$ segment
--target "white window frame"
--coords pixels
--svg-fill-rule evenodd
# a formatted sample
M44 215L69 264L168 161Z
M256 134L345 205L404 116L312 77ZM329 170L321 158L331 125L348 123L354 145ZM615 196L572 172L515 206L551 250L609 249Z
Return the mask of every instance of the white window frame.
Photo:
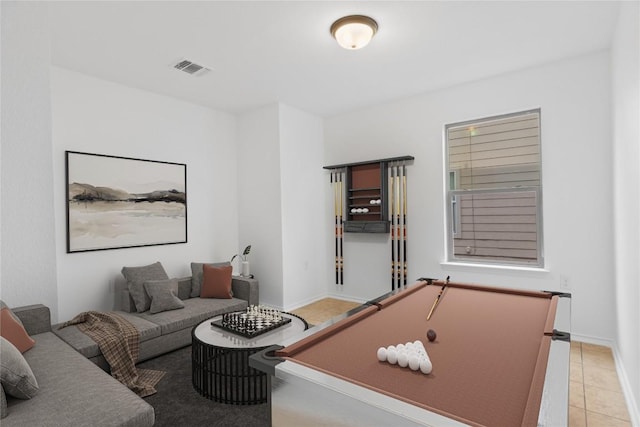
M538 268L543 269L544 265L542 183L542 132L541 113L540 109L534 109L507 114L493 116L445 125L443 137L444 151L444 190L445 208L446 262L453 264L471 264L495 266ZM449 169L449 150L448 137L449 129L464 126L469 126L537 112L539 121L539 138L538 142L540 151L540 187L520 187L466 190L456 190L451 188L452 183L458 183L458 171ZM482 259L461 256L454 253L454 239L462 237L461 232L461 211L459 196L463 194L477 194L495 192L518 192L521 191L536 191L536 224L537 260L529 262L514 260L500 260Z

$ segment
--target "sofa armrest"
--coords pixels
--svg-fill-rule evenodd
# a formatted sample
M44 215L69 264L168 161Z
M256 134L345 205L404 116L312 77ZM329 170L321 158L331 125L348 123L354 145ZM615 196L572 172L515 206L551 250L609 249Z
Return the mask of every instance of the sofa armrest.
M14 308L11 309L14 314L21 320L28 334L33 335L51 331L51 317L49 308L41 304L32 305Z
M238 276L232 276L232 291L234 297L248 301L249 305L259 305L259 283L257 279L250 278Z

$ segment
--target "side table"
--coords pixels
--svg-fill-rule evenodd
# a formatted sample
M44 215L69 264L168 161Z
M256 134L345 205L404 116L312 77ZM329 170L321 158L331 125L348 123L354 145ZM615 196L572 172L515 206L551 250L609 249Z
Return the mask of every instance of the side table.
M204 321L192 329L192 382L196 391L203 396L217 402L228 404L258 404L267 402L268 390L268 379L266 374L249 366L248 360L251 355L272 345L281 343L294 336L308 329L308 324L304 319L289 313L283 313L291 322L252 338L246 338L211 325L212 321L218 320L223 316L217 316Z

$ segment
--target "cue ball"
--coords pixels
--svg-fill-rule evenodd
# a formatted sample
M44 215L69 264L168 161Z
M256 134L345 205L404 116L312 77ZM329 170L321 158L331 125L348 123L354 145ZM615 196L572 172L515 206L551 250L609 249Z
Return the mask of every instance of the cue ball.
M437 335L435 331L433 329L429 329L427 332L427 337L430 342L432 342L436 339Z
M385 361L387 358L387 349L383 347L380 347L377 352L377 357L379 361Z

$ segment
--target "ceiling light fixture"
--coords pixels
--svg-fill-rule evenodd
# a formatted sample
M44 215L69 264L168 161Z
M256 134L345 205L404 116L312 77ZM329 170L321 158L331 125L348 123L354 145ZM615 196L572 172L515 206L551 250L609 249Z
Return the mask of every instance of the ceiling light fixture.
M359 49L367 45L378 30L378 26L375 20L367 16L359 15L351 15L340 18L331 25L330 31L332 35L336 40L340 46L346 49L353 50Z

